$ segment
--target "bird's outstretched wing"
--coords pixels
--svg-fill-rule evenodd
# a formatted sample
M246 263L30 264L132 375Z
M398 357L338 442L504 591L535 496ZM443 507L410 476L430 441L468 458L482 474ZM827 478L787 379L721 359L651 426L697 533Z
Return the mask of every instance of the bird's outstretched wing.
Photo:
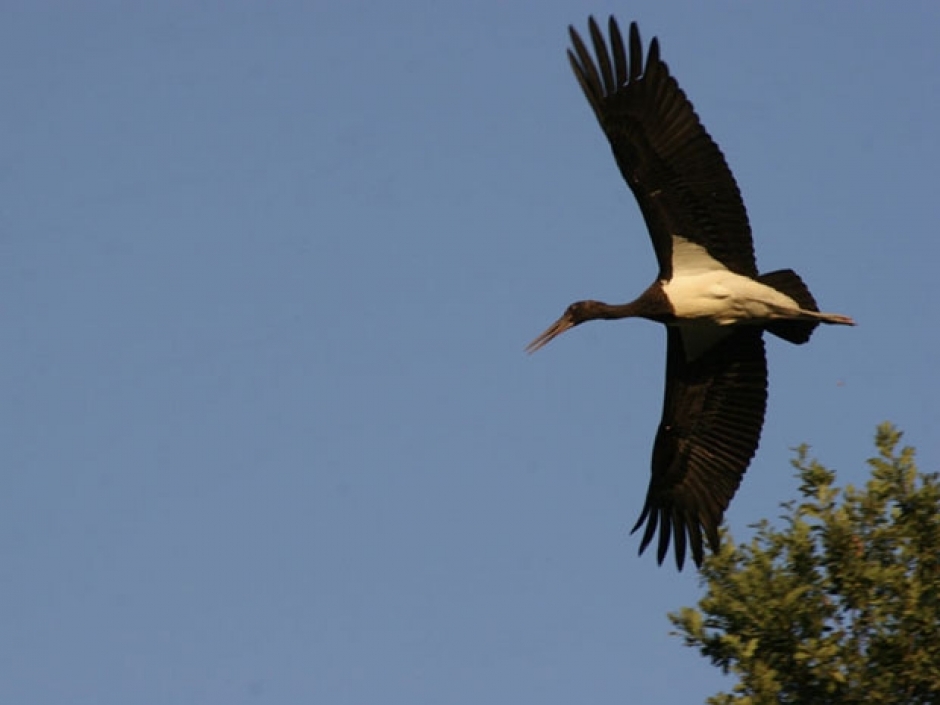
M630 24L629 57L616 20L609 18L610 52L594 18L588 22L597 63L574 28L569 27L573 50L567 51L572 68L612 147L619 168L636 197L650 233L659 264L661 280L671 280L674 268L673 235L705 248L712 257L737 274L756 277L757 271L749 222L739 189L722 153L701 124L691 104L660 57L658 40L653 38L644 64L643 49L636 23Z
M682 330L669 326L665 395L663 413L653 449L652 475L643 511L633 531L646 524L639 553L649 545L658 528L657 560L661 565L673 538L676 563L681 571L688 545L697 566L703 561L703 533L713 551L718 549L718 531L724 512L737 489L758 445L765 412L767 395L767 371L761 329L754 327L739 327L701 356L688 361Z

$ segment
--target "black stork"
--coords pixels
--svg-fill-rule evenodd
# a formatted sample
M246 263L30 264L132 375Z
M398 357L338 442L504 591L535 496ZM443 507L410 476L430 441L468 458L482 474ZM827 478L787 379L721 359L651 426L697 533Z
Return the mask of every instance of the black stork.
M597 62L573 27L568 27L574 50L567 50L571 66L608 140L620 170L637 201L649 231L660 269L656 280L634 302L612 305L592 300L572 303L561 318L526 347L530 354L570 328L590 320L641 317L667 326L667 353L664 406L652 453L651 478L644 507L633 532L646 523L639 553L643 554L659 528L657 560L661 565L673 539L678 570L683 569L687 545L697 566L703 561L703 534L713 552L718 550L720 522L758 446L767 400L767 371L762 334L765 330L793 344L805 344L819 323L855 325L848 316L820 312L811 293L796 273L788 269L758 275L747 214L737 184L720 150L702 126L693 107L661 59L658 41L654 37L645 59L636 22L630 25L629 55L615 18L609 20L610 51L593 16L588 24Z

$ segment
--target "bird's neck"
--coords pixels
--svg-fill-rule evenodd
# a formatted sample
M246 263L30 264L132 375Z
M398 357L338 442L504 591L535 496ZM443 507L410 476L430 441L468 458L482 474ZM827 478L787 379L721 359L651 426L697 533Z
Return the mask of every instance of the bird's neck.
M626 318L643 318L663 322L673 316L674 312L662 289L657 283L650 287L633 301L621 304L609 304L597 301L596 318L610 320Z

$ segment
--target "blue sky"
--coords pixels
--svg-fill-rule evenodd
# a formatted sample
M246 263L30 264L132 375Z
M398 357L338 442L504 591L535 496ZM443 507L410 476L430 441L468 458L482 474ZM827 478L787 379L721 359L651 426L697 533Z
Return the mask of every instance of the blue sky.
M794 267L826 309L855 316L857 329L822 328L805 348L770 340L771 396L762 445L727 516L736 537L797 493L789 449L804 442L845 481L863 482L875 424L891 419L918 448L922 470L940 467L935 276L939 255L940 5L933 3L450 3L405 1L394 3L6 3L0 28L0 303L2 307L0 577L0 701L31 704L320 703L690 703L731 684L670 632L666 614L701 597L695 571L659 568L628 533L642 506L662 392L664 333L646 322L598 323L570 332L530 358L522 348L576 298L629 301L657 271L643 223L566 61L567 25L612 12L661 39L663 54L734 169L748 205L761 269Z

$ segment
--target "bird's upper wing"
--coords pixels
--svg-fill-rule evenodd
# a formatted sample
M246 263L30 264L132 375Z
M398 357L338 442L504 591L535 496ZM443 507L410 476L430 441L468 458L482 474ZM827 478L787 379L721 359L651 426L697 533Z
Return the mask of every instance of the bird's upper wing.
M663 413L653 449L651 481L643 511L633 531L647 522L640 549L642 554L659 527L657 558L661 564L673 536L676 562L681 571L688 544L696 564L700 565L703 558L703 532L713 551L718 549L718 531L724 512L737 489L758 445L767 400L767 371L761 329L749 327L736 328L726 337L699 357L688 360L682 330L669 326L665 396Z
M610 51L596 22L591 17L589 27L597 63L575 30L569 27L573 48L568 53L572 68L612 147L618 165L635 196L649 229L660 268L660 280L670 280L673 272L672 235L704 247L711 256L735 273L755 277L757 272L749 223L739 189L722 153L701 124L691 104L659 56L658 40L652 39L644 67L642 46L636 22L630 25L629 59L618 25L612 16L609 21Z

